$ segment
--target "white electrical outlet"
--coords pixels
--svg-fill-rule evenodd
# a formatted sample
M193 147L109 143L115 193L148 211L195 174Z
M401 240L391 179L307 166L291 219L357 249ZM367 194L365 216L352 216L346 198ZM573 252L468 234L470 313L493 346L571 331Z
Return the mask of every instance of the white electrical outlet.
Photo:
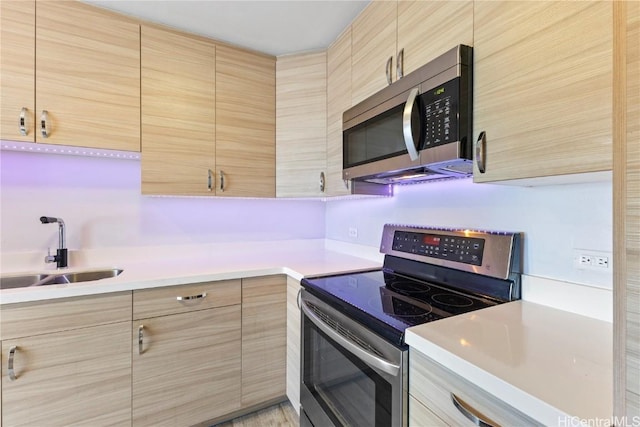
M599 268L608 268L609 266L609 258L606 256L596 256L593 261L593 265Z
M358 232L357 228L353 227L350 227L348 231L349 237L353 238L357 238L358 234Z
M592 264L592 257L589 255L583 254L579 256L578 260L578 264L581 266L591 266Z
M610 268L610 259L611 253L591 250L575 249L574 252L574 261L576 268L580 269L599 270L605 270Z

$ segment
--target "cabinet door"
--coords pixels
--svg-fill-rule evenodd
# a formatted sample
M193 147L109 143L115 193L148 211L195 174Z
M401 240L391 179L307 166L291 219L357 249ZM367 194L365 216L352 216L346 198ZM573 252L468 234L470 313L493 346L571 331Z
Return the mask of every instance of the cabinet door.
M225 46L218 46L216 52L216 148L217 194L227 196L262 197L275 197L275 58L249 52Z
M276 192L278 197L291 197L320 196L324 195L320 183L320 175L326 171L326 134L327 130L326 89L326 52L285 56L277 59L276 100L276 138L277 142L276 161Z
M301 287L299 281L291 278L287 276L287 296L286 309L287 317L286 321L287 335L287 347L286 384L286 392L289 400L298 414L300 411L300 339L301 313L297 303L298 293Z
M34 112L35 104L35 1L1 1L0 6L0 61L2 68L0 75L0 138L4 140L27 141L34 142L36 125ZM20 131L20 115L24 115L24 136Z
M2 424L8 426L127 425L131 424L131 350L129 337L131 321L2 341ZM12 381L9 376L8 368L10 349L16 346L13 363L16 379Z
M169 31L146 26L141 27L142 109L142 194L192 195L214 195L215 147L215 44Z
M403 70L405 75L415 70L445 52L460 44L473 46L473 1L438 1L432 2L399 0L398 5L398 30L397 39L398 51L404 48L403 57Z
M240 305L231 306L140 320L133 323L133 426L159 426L194 425L229 413L240 408L241 390L241 312Z
M286 287L286 276L272 276L246 279L242 279L242 406L246 407L264 402L285 395L286 367L286 306L287 302Z
M351 194L347 183L342 178L343 159L342 118L343 112L351 107L351 29L350 27L327 49L327 185L327 194L333 196Z
M408 427L415 427L427 426L434 427L447 427L448 425L441 419L434 414L426 407L420 403L417 399L410 395L409 396L409 420Z
M36 134L38 142L135 151L140 151L140 46L139 25L133 22L97 8L70 1L39 1L36 10L36 65L36 117L39 122L43 110L48 111L49 138L43 138L39 130Z
M386 70L387 61L391 59L391 69L390 77L393 81L396 77L396 42L397 20L397 1L372 1L352 23L352 103L355 105L388 85Z
M474 58L474 134L486 131L486 173L480 173L476 163L474 171L474 182L486 182L610 170L612 153L612 2L579 2L548 1L540 2L482 2L474 2Z

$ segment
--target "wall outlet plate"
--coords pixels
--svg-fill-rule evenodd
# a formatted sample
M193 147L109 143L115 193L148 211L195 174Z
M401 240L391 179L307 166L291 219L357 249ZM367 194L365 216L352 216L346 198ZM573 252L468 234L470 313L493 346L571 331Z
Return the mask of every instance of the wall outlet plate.
M574 249L574 256L573 256L575 268L587 270L600 270L600 271L609 269L611 265L612 256L611 252L582 249Z

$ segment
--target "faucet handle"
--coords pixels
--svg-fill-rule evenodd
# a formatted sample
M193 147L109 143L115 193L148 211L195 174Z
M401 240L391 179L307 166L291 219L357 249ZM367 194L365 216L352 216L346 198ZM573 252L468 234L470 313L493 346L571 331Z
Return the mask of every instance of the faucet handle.
M48 253L44 260L46 264L47 263L52 263L57 261L55 255L51 255L50 247L48 247Z

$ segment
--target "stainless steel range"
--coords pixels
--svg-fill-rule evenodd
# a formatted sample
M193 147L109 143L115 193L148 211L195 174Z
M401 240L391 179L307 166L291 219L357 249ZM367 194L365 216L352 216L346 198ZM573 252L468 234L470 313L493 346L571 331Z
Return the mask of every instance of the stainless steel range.
M521 233L443 229L400 225L385 225L380 250L385 256L382 269L356 273L303 279L299 302L302 313L301 390L301 426L353 426L374 427L407 425L408 387L408 347L404 341L405 330L412 326L520 299L521 247Z

